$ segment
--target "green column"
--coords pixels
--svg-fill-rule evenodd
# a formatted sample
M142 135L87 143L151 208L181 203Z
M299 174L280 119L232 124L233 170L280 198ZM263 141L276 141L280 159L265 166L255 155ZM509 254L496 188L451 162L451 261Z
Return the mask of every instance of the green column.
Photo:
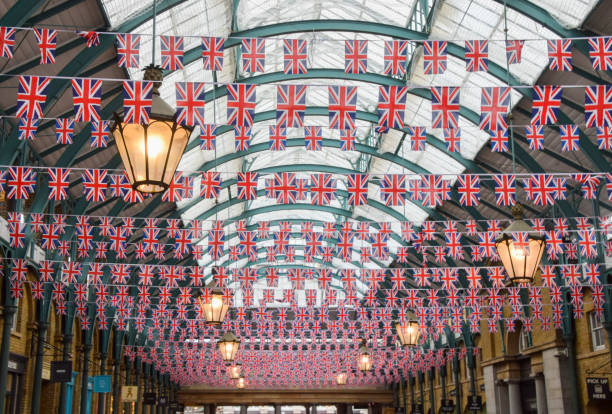
M131 364L130 362L126 357L125 362L125 376L126 374L125 380L125 384L123 385L132 385L130 384L131 378ZM127 414L129 409L128 408L130 403L123 402L123 410L125 414Z
M569 293L565 293L563 300L564 310L563 314L562 337L565 342L568 352L568 356L567 360L568 366L568 370L567 374L570 382L570 391L572 395L572 412L578 414L582 413L582 407L580 403L580 398L577 380L576 354L575 343L575 338L576 334L572 316L572 307L568 297Z
M120 357L115 354L115 358L113 362L114 369L113 374L113 413L115 414L119 412L119 404L120 394L119 389L120 372L119 374L120 368Z
M420 402L424 410L424 382L423 373L419 371L418 374L419 388L420 398Z
M98 401L98 414L105 414L105 406L106 394L102 393L97 393ZM106 367L107 353L105 352L101 352L100 355L100 375L104 375L106 371Z
M137 399L135 403L134 404L134 414L138 414L139 404L142 394L140 384L140 376L142 367L139 360L135 358L134 362L135 380L135 385L138 386L137 395Z
M4 320L2 336L2 342L0 350L0 397L6 394L7 379L8 371L8 364L10 348L10 338L13 321L14 316L17 310L17 306L14 305L14 301L9 298L6 292L7 299L6 304L4 307ZM4 412L5 407L4 406L5 400L4 396L0 400L0 412ZM5 288L5 291L8 292L10 290ZM7 279L5 279L5 284L7 283Z
M462 389L460 381L460 373L459 360L456 354L453 357L453 361L452 366L455 386L456 406L455 404L456 410L456 414L461 414L462 412L461 408L462 402Z
M72 342L73 337L72 333L64 333L63 338L63 360L70 360L70 349ZM66 400L67 386L66 382L61 384L60 405L60 414L66 413L66 406L67 402Z
M31 414L39 414L40 410L40 404L42 381L42 370L44 351L44 347L45 339L49 325L46 321L39 320L38 322L35 365L34 370L34 376L32 392L32 397Z
M88 388L89 366L90 353L92 348L90 336L89 334L85 333L85 342L83 345L83 367L81 377L81 388L80 411L81 414L89 414L87 407Z
M431 407L431 412L435 413L436 412L435 407L435 399L434 380L435 372L434 368L431 368L429 374L430 401Z
M443 400L447 399L446 390L446 363L444 363L440 368L440 373L439 371L441 386L441 399Z

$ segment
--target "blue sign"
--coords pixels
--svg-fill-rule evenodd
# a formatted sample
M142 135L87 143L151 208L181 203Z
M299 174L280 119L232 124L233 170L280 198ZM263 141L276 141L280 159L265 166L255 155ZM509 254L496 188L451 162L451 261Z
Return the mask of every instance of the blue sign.
M98 376L93 376L93 392L100 393L106 393L111 392L111 376L109 375L102 375Z

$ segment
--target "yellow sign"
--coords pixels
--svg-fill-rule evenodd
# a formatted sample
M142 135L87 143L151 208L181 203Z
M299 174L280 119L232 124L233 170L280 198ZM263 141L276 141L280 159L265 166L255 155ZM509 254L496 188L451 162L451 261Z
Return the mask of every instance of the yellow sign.
M122 390L121 397L122 402L136 402L138 393L138 387L136 386L122 386Z

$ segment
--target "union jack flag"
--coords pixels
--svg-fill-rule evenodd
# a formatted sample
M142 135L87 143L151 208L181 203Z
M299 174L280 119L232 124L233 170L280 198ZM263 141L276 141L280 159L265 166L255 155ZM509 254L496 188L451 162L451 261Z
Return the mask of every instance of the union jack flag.
M410 147L410 151L425 151L425 146L427 137L426 136L426 127L409 127Z
M17 97L17 105L16 116L20 118L37 119L42 118L46 96L46 90L50 82L50 79L46 77L30 76L20 76L19 79Z
M510 99L511 88L507 87L482 87L481 105L480 129L494 131L507 128L507 115Z
M176 93L177 121L180 125L197 126L201 128L205 125L204 117L205 99L205 84L197 82L176 82Z
M507 174L501 174L499 175L494 175L493 177L495 188L496 204L506 206L512 206L516 204L515 182L515 175Z
M55 63L56 37L58 31L50 29L42 28L35 28L34 31L40 52L40 64L50 64Z
M225 233L223 230L212 230L208 232L208 253L213 260L217 260L222 256L224 251Z
M75 120L78 122L89 122L100 119L101 91L102 81L84 78L81 79L77 78L72 80L73 102L76 111Z
M307 74L307 58L308 54L307 47L307 40L291 39L285 39L283 43L284 45L284 74Z
M162 69L175 71L183 68L183 56L184 54L183 37L175 36L160 36L162 64Z
M543 126L539 125L526 126L525 130L526 138L528 142L530 150L544 150L544 139Z
M354 151L355 149L356 129L345 129L340 131L340 149L343 151Z
M241 46L241 51L242 71L253 73L265 71L265 40L256 38L248 38L246 39L242 39Z
M108 146L109 125L109 121L103 120L93 120L91 123L91 148L104 148Z
M144 199L143 194L139 191L133 189L125 172L114 175L110 175L110 187L112 196L116 197L120 197L127 203L135 203L142 202Z
M460 100L460 87L448 87L431 87L432 101L431 100L432 110L432 128L458 128Z
M218 172L207 171L202 173L202 177L200 185L200 197L207 198L211 199L219 197L222 182L221 181L220 173Z
M72 144L73 137L74 131L74 122L75 122L73 118L56 118L56 142L59 144Z
M304 128L305 134L305 144L306 150L313 151L320 151L322 148L322 127L312 126L308 126Z
M87 47L94 47L99 45L100 43L99 35L97 32L93 31L77 31L76 34L80 37L86 40L86 43Z
M465 53L466 71L470 72L487 71L488 69L488 40L474 40L465 42Z
M40 119L24 118L19 118L18 131L18 140L33 140L35 136L38 126Z
M277 125L290 128L295 127L302 127L304 119L306 103L306 86L300 85L277 85L277 98L276 119Z
M385 174L380 182L380 193L382 201L384 202L386 206L401 206L405 204L406 195L405 180L405 175L401 174Z
M601 127L603 126L612 127L612 86L608 85L598 85L594 86L587 86L585 89L585 111L586 127L589 128L594 126Z
M271 125L269 128L269 149L272 151L278 151L285 150L286 148L287 133L286 128L279 126L275 126Z
M571 39L557 39L547 41L549 64L549 69L556 71L572 71L572 54Z
M28 199L30 194L34 192L34 187L36 183L36 174L31 168L20 166L8 167L8 175L6 181L8 192L7 197L10 199Z
M595 233L593 230L580 230L577 232L578 238L578 243L580 250L580 256L587 258L594 258L597 256L597 252L596 248L597 244Z
M335 200L336 196L336 180L332 179L332 174L311 174L311 183L310 187L311 199L312 204L317 205L329 205L332 200Z
M424 44L424 74L442 74L446 71L447 65L447 41L426 41Z
M539 206L554 205L555 199L562 200L566 198L566 178L555 178L551 175L547 174L535 174L527 179L523 180L524 187L526 194L526 198Z
M246 151L250 148L251 134L251 127L245 126L234 126L235 138L235 151Z
M348 203L352 206L359 206L367 204L368 196L368 192L369 176L366 174L349 174L347 177L348 179L346 188L349 195Z
M562 93L562 88L558 86L546 85L542 86L534 86L533 91L532 113L531 124L537 125L548 124L554 124L557 122L557 118L561 103Z
M588 39L589 51L589 56L592 63L593 69L597 71L612 70L612 37L597 37Z
M404 76L406 72L406 66L408 42L404 40L393 40L389 41L385 41L384 54L384 74L394 76Z
M521 63L522 55L522 51L525 41L523 40L510 40L506 42L506 52L507 60L508 64L517 64Z
M345 43L345 73L362 74L367 72L367 58L368 42L365 40L347 40Z
M117 66L129 68L138 68L139 62L140 35L128 34L117 34L117 52L119 59Z
M423 176L420 182L419 189L422 199L423 205L433 208L440 206L445 201L450 199L450 185L448 180L442 178L442 176L430 174Z
M444 128L443 131L444 140L446 144L447 152L460 152L461 128Z
M580 139L578 126L574 125L560 125L560 135L562 150L564 152L575 151L579 151L579 141Z
M208 70L220 71L223 69L224 55L224 47L225 39L218 37L202 37L202 41L201 45L202 49L203 65L203 69Z
M87 201L100 202L105 201L105 193L108 185L107 180L107 170L95 169L85 169L82 175L82 179L85 195Z
M152 103L153 82L147 81L123 81L124 97L124 122L129 123L148 124L150 120L150 115Z
M48 168L49 182L49 200L65 200L67 197L67 191L69 187L69 177L70 169L64 168Z
M228 93L226 107L227 105L227 124L235 126L252 126L256 102L256 90L255 85L239 84L228 84L227 89Z
M237 197L241 200L253 200L257 198L258 173L254 172L239 172L237 176L237 185L238 193Z
M297 195L296 186L296 180L295 173L281 173L279 174L275 174L273 180L273 197L276 198L278 204L295 204Z
M216 142L217 126L213 124L206 124L200 127L201 132L200 133L200 150L214 150L216 146Z
M15 28L2 26L0 29L0 54L2 57L13 58L14 37L16 30Z
M489 131L490 135L490 139L491 147L492 152L508 152L509 148L508 141L508 128L500 129L496 131Z
M479 205L480 195L480 179L478 175L459 175L457 183L457 191L460 196L459 202L461 206L475 206Z
M381 86L379 89L378 112L379 120L378 124L384 126L401 129L404 125L404 117L407 91L407 87L389 86Z
M612 150L612 127L603 126L605 127L597 127L597 139L598 149L605 150Z
M329 120L330 128L337 129L354 129L355 127L356 108L357 98L357 86L329 86Z

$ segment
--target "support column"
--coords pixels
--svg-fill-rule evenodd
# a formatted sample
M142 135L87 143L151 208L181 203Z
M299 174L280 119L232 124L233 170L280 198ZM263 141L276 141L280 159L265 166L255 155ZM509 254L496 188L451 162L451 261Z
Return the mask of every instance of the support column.
M509 379L508 382L509 409L510 414L522 414L522 410L520 388L520 381L516 379Z
M435 370L432 368L429 373L429 386L430 400L431 412L434 413L436 412L435 398L434 381Z
M131 375L131 371L130 366L131 366L130 362L126 357L125 362L125 372L126 376L124 385L130 385ZM122 401L123 405L123 410L124 414L127 414L129 410L128 407L130 403L127 403Z
M72 341L73 335L64 333L63 338L63 360L69 360L70 356L70 349ZM60 406L60 412L61 414L65 413L67 401L66 400L67 387L66 383L61 383ZM74 360L73 363L74 365Z
M411 373L409 377L410 393L410 400L411 408L413 408L415 404L414 388L415 384L415 379L413 375Z
M88 414L87 407L88 381L89 371L89 359L92 346L91 346L86 339L83 345L83 365L81 379L81 388L80 411L81 414Z
M446 390L446 373L447 375L446 368L446 363L444 363L440 368L439 374L440 378L441 386L441 398L442 402L447 399Z
M113 414L118 413L119 411L120 389L119 384L120 372L120 355L115 354L115 357L113 363L113 391L112 389L113 395Z
M577 381L576 355L575 346L575 336L573 326L571 334L563 334L563 338L565 341L567 349L567 359L568 371L567 373L570 384L571 393L572 411L577 414L582 414L582 408L580 403L579 392Z
M456 354L453 356L453 360L452 367L456 393L456 414L462 414L462 389L460 381L460 369L458 356Z
M509 414L509 406L510 404L508 394L509 396L507 381L500 380L496 380L495 383L496 398L498 403L496 414ZM488 398L487 400L487 408L488 406Z
M420 397L420 403L424 409L425 404L424 403L424 381L423 374L422 372L418 372L419 389Z
M36 352L36 357L34 371L34 376L32 392L32 397L31 414L39 414L40 410L40 403L42 383L42 370L44 351L44 339L46 336L49 325L46 321L39 320L38 322Z
M2 342L0 350L0 397L0 413L5 411L4 403L5 405L5 400L4 396L6 393L8 370L8 364L10 349L10 337L14 316L17 311L17 308L11 300L11 304L5 305L3 310L4 314L4 319L2 337ZM5 284L8 283L8 279L5 279ZM8 291L5 285L5 291Z
M105 394L103 393L97 393L98 401L98 414L105 414ZM106 369L106 365L107 353L105 352L101 352L100 355L100 375L105 375Z
M247 405L244 405L244 404L240 406L240 414L247 414ZM215 413L210 413L213 414Z
M483 376L485 388L486 405L486 409L488 414L496 414L498 411L498 403L496 393L496 378L495 369L494 365L490 365L483 367Z
M537 414L547 414L548 412L546 394L545 379L543 373L537 373L534 377L536 393L537 407Z
M133 364L134 364L135 379L134 384L138 387L137 390L137 398L135 403L134 404L134 414L139 414L139 403L142 397L142 393L140 383L141 365L139 360L135 359Z

